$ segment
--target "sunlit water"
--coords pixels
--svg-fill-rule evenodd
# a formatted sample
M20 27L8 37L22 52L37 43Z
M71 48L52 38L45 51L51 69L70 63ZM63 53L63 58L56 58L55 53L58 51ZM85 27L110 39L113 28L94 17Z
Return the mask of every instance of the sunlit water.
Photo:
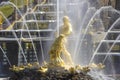
M64 11L64 13L60 15L61 20L64 15L68 15L70 17L73 27L72 27L74 32L73 33L68 39L68 43L71 43L69 44L68 45L68 49L70 52L72 56L75 63L78 64L83 65L87 65L91 63L96 62L96 55L105 53L106 54L104 58L100 58L100 56L98 61L104 64L109 63L110 63L109 66L106 67L105 71L107 71L110 69L112 70L110 71L115 78L115 70L114 65L112 59L109 55L113 56L112 55L108 53L110 53L112 49L119 39L119 36L113 43L111 47L109 44L109 40L106 40L109 34L112 30L114 28L118 25L119 25L119 18L120 12L116 10L111 6L101 6L100 8L100 4L98 7L97 4L94 2L93 2L90 0L89 1L85 0L84 1L80 0L69 1L69 0L64 0L59 1L61 2L60 6L60 10ZM109 80L108 78L104 77L103 78L103 80ZM95 1L98 3L100 3L100 1L98 0ZM104 71L103 71L102 75L102 77L104 75ZM62 21L60 21L60 24L62 24ZM113 16L117 16L118 17L113 17Z
M103 43L105 46L108 45L106 39L108 35L116 25L119 25L120 19L117 17L112 21L114 15L120 16L120 12L116 10L110 6L106 6L102 7L102 6L97 7L96 8L97 4L92 5L90 1L84 0L71 0L73 1L67 0L60 0L56 2L59 3L59 9L57 8L58 11L55 12L59 12L56 14L58 18L57 17L58 21L57 24L58 24L56 29L60 29L58 28L63 24L62 21L63 16L67 15L70 18L73 30L73 32L68 38L67 48L71 55L75 64L86 65L91 64L89 63L95 62L95 56L99 53L99 49L103 46ZM109 56L109 54L116 43L120 38L118 36L111 46L105 47L107 49L105 50L106 56L102 61L103 65L105 62L107 58L108 60L108 62L111 63L112 71L113 74L111 74L115 77L114 67L112 61L112 60ZM37 61L39 62L38 59L36 49L33 42L32 37L29 31L29 28L26 22L25 18L20 11L13 3L8 2L5 4L10 4L14 6L17 10L20 15L21 15L23 23L29 35L30 40L32 44ZM91 76L95 78L95 80L115 80L104 75L104 71L101 72L99 71L94 70L89 73ZM27 64L27 60L22 47L21 45L21 41L19 41L13 29L12 31L14 35L17 40L19 46L25 59L25 60ZM46 48L42 46L42 42L40 38L39 39L40 43L39 44L42 51L42 59L44 62L44 55L43 48L46 49ZM34 21L36 21L37 27L39 30L36 17L34 12L31 13L34 15ZM7 59L10 65L11 65L9 60L7 56L6 57ZM4 17L7 20L7 18L1 13ZM99 0L95 0L98 2L99 4ZM0 47L3 52L4 53L3 49ZM110 67L106 67L109 68L106 70L109 70ZM104 15L109 15L109 17L107 16ZM106 41L105 45L103 42L105 42ZM30 13L32 12L28 12L26 13ZM9 24L10 24L9 20L8 23ZM39 33L39 37L41 37L40 35ZM60 12L62 12L62 13L58 13ZM28 21L30 21L29 19ZM32 23L32 20L31 21ZM105 20L107 21L104 21Z

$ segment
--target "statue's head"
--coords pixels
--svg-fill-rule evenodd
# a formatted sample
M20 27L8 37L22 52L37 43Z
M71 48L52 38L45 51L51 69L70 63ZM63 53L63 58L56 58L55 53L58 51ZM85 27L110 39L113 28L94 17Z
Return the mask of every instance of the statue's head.
M58 37L63 38L66 36L64 34L59 34L61 35Z
M63 22L69 22L69 17L68 16L64 16L63 18Z
M61 39L65 38L65 35L64 34L60 34L59 38Z
M56 38L55 42L53 42L58 44L59 43L63 43L65 40L65 35L64 34L60 34L58 38Z

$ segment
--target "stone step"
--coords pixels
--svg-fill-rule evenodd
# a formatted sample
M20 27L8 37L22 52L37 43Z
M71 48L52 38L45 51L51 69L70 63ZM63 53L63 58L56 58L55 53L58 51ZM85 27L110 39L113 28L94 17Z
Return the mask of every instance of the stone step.
M58 22L56 20L27 20L27 21L16 21L14 26L13 26L14 30L17 30L17 29L27 29L27 27L28 27L29 30L36 30L36 29L49 29L49 28L55 29L56 26L56 22ZM26 27L26 26L28 26Z

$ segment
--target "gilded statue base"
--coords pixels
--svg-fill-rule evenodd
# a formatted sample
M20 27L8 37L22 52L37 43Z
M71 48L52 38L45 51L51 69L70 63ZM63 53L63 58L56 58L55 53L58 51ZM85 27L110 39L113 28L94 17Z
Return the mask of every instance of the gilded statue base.
M68 79L73 80L94 80L89 74L88 76L88 72L89 72L94 69L97 70L104 68L104 64L103 66L101 63L96 65L96 64L93 63L87 66L82 66L78 65L73 67L71 67L67 69L65 67L57 66L47 63L42 66L40 66L37 62L35 63L31 63L33 64L28 63L27 65L15 66L11 67L10 70L11 70L13 74L10 76L9 80L70 80Z

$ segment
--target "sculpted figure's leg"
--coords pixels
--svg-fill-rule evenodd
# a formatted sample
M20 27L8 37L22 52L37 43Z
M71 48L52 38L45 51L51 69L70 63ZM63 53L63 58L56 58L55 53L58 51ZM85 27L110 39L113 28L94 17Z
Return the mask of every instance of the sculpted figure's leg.
M68 64L73 65L73 62L70 54L67 50L65 46L64 45L63 52L64 54L67 62Z

